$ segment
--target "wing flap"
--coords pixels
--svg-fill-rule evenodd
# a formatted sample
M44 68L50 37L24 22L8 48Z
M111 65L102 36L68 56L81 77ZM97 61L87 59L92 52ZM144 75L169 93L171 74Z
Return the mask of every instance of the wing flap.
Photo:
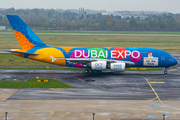
M106 61L110 63L116 63L121 62L126 63L127 66L131 66L135 64L134 62L128 61L123 61L115 60L101 59L96 59L82 58L77 59L75 58L70 58L65 60L68 60L69 63L80 64L84 64L85 65L91 62L96 61Z

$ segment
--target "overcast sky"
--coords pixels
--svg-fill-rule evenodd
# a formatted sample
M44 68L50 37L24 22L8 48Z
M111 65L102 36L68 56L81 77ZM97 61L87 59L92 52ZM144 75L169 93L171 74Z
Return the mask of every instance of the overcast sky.
M22 9L28 8L32 9L33 8L37 8L52 9L50 8L57 9L77 9L80 7L84 7L84 9L104 10L111 11L116 11L120 10L120 11L124 10L135 11L142 11L140 10L147 11L157 11L161 12L165 11L175 13L180 13L180 0L0 0L0 8L9 8L13 7L16 9L24 8Z

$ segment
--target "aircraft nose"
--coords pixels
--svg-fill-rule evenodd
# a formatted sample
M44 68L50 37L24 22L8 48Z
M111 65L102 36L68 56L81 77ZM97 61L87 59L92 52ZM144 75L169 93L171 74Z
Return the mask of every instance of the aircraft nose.
M174 65L177 65L178 63L178 62L176 58L174 58Z

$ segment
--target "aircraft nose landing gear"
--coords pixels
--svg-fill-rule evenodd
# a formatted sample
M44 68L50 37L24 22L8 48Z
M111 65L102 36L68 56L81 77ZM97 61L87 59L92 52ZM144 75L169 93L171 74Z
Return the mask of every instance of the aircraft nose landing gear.
M83 72L88 73L93 73L97 74L97 73L101 74L102 72L102 70L95 70L87 69Z
M168 73L166 69L164 72L164 74L167 74Z
M165 74L169 73L168 72L166 67L164 73Z
M88 73L92 70L87 69L83 72Z

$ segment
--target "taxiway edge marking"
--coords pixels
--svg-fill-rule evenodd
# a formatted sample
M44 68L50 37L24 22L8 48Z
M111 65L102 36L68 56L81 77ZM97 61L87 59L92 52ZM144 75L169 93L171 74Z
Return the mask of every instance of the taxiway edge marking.
M138 77L145 79L148 84L156 96L156 97L162 105L166 106L160 99L158 95L148 80L149 79L141 76L132 75Z
M33 72L33 71L32 69L29 73L29 74Z
M152 86L149 82L148 79L143 77L145 79L146 79L147 82L155 94L160 103L165 106L165 105L160 99L158 95Z
M154 78L158 77L171 76L177 76L175 75L170 75L156 76L148 78L147 78L140 76L134 75L130 75L132 76L139 77L145 79L155 94L161 104L165 106L173 108L178 108L176 107L170 106L163 103L160 99L156 92L149 82L148 80Z
M171 76L177 76L175 75L163 75L159 76L156 76L148 78L147 79L157 78L159 77L163 77L166 76L164 77ZM179 75L178 73L177 75Z

